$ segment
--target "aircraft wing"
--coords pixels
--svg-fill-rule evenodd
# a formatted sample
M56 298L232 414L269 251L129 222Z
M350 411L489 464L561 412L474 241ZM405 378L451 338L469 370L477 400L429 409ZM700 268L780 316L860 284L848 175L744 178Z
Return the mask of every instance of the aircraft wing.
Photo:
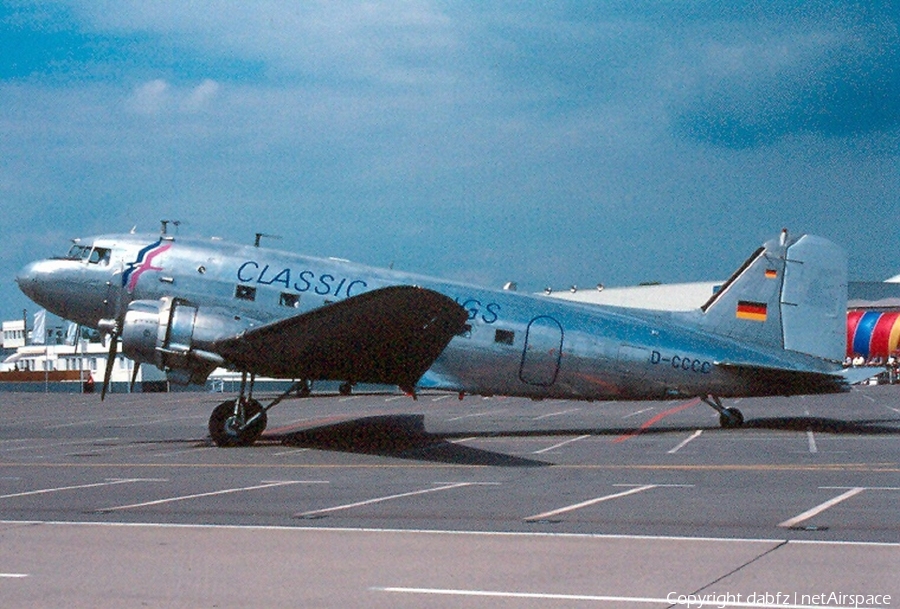
M218 341L212 347L233 367L252 371L259 375L283 378L334 380L398 385L410 390L464 325L468 316L467 312L453 300L435 291L412 286L393 286L374 290L289 318L248 330L234 337Z

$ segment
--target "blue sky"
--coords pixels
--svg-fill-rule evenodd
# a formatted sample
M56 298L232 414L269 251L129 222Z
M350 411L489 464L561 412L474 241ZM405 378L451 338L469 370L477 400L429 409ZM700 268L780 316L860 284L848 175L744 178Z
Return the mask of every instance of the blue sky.
M900 11L893 2L584 2L163 2L155 1L39 2L0 0L0 312L5 320L35 307L14 287L14 274L25 262L65 251L70 237L132 229L156 231L162 218L182 220L181 234L219 236L250 243L256 231L281 235L280 248L497 286L515 279L522 289L702 280L727 277L758 245L784 228L829 237L849 250L851 279L878 280L900 273L896 219L900 210Z

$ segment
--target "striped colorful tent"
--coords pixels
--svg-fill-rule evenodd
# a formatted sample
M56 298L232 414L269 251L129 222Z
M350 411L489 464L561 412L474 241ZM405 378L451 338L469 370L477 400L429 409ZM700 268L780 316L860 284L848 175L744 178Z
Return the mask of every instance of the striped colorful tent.
M847 316L847 357L853 357L859 355L866 358L881 357L885 358L900 348L900 312L886 312L859 310L850 310Z

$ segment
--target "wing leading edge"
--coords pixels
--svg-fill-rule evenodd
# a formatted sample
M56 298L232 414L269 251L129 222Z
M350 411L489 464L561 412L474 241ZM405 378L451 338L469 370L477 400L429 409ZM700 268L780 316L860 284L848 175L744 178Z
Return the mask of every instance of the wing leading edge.
M432 290L411 286L393 286L375 290L293 317L248 330L235 337L217 341L214 348L233 367L252 371L261 375L282 378L304 378L398 385L409 391L466 323L468 312L451 299Z

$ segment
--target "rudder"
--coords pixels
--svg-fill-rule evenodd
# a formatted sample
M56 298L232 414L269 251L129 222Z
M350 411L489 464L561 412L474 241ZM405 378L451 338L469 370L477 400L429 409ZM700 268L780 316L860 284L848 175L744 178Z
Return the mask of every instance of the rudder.
M847 272L847 258L843 250L835 244L823 238L805 234L787 249L785 277L781 300L781 309L785 349L805 353L829 360L841 361L846 350Z

